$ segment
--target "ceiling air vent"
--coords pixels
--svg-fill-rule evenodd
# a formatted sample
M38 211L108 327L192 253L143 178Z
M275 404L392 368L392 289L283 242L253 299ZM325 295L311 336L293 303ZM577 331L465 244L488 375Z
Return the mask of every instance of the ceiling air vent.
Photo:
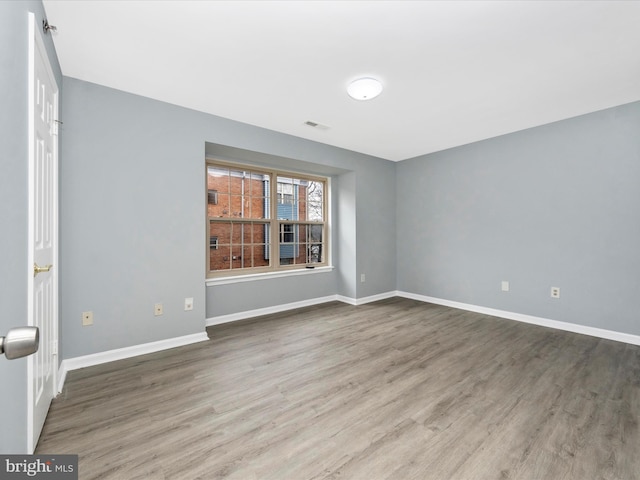
M330 127L319 123L308 120L309 121L304 122L304 124L313 128L315 128L319 130L328 130Z

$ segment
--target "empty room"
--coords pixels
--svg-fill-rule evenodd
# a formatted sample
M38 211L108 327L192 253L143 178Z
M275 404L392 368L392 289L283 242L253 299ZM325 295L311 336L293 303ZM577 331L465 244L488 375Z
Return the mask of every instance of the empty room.
M0 364L1 394L0 478L160 479L313 480L640 479L640 28L640 1L114 1L14 0L0 2L1 171L0 178Z

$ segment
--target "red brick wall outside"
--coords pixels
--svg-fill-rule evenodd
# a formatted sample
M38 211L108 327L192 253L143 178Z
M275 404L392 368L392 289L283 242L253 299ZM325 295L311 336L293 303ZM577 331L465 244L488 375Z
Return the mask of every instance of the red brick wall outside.
M228 218L229 222L210 222L209 231L210 237L217 237L218 241L217 248L210 248L210 262L209 267L211 271L268 266L269 260L265 254L268 248L265 242L265 232L268 224L260 221L265 218L264 180L255 174L244 177L231 175L217 175L208 174L207 183L208 192L217 191L217 204L212 203L213 198L209 197L208 207L208 218ZM306 264L307 242L306 228L301 224L298 228L298 239L297 257L293 259L282 259L282 263ZM307 215L306 194L306 186L298 185L298 219L305 220ZM253 220L249 223L231 221L240 219Z
M258 221L264 217L265 200L263 196L264 190L264 181L254 178L244 178L237 176L216 176L209 174L207 182L208 191L217 190L217 204L213 204L210 197L208 204L208 216L218 218L258 220L253 223L232 223L210 222L210 237L218 237L218 249L210 248L210 270L225 270L269 265L269 260L265 258L265 224Z

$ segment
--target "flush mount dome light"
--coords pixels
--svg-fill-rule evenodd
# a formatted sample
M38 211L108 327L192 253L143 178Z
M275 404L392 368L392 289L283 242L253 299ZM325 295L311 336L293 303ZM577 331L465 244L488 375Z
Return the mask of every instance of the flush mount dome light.
M370 77L366 77L355 80L348 85L347 92L351 97L357 100L369 100L374 98L382 92L383 87L380 81Z

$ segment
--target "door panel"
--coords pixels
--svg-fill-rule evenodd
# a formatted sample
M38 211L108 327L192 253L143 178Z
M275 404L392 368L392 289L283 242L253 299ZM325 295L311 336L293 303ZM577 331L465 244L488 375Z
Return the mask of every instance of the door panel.
M34 15L31 14L29 31L30 59L29 79L30 83L29 110L30 116L29 157L29 324L40 329L40 349L28 359L28 449L31 453L35 448L51 402L55 394L57 367L57 185L57 131L58 89ZM42 267L53 266L47 271L35 272L35 265Z

